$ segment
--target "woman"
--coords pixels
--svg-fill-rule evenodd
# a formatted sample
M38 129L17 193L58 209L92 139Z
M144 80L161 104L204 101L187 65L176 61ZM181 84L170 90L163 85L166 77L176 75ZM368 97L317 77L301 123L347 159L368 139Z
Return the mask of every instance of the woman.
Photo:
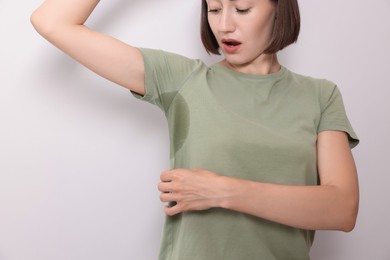
M358 140L346 116L340 93L333 83L296 74L279 64L276 53L297 40L300 21L297 0L202 0L202 40L208 52L215 54L223 51L224 59L217 64L209 66L200 61L161 51L136 48L87 28L84 23L99 1L95 0L47 0L32 14L32 22L39 33L63 51L98 74L132 91L135 97L159 106L165 112L169 125L171 144L171 170L163 172L158 188L161 192L161 201L168 204L165 208L167 216L159 259L174 260L300 259L308 259L315 229L351 231L355 224L358 208L358 181L351 148L358 144Z

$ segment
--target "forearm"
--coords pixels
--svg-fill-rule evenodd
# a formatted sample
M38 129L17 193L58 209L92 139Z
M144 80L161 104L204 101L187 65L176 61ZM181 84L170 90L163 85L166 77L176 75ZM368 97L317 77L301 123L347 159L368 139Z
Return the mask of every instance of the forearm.
M208 171L196 169L178 169L162 172L159 189L162 193L161 198L162 202L176 201L177 205L170 208L164 208L167 214L172 215L191 210L203 210L218 207L245 213L289 226L310 230L336 230L349 231L353 229L357 216L359 200L359 191L357 174L355 165L346 134L338 131L325 131L320 133L317 142L318 171L321 185L311 186L302 186L282 185L259 182L223 176Z
M317 186L297 186L279 185L267 183L261 183L243 180L221 177L224 183L225 191L228 196L223 196L220 202L220 207L242 212L283 224L303 229L314 230L324 229L329 230L338 230L349 231L353 229L355 222L357 213L358 197L357 190L345 190L338 187L329 185Z

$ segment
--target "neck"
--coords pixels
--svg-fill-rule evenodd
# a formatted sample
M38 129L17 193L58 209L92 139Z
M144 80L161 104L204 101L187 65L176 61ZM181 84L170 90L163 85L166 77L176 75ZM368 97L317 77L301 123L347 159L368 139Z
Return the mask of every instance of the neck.
M276 54L262 54L261 57L251 62L244 64L234 64L230 63L225 59L220 62L220 64L236 71L247 74L261 75L265 75L274 73L279 71L281 67L281 66L278 61L277 56Z

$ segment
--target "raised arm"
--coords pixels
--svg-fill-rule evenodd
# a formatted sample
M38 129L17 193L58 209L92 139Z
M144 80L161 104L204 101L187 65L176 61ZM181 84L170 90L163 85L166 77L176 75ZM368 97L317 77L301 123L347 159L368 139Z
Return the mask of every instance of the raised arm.
M140 50L114 38L92 30L84 25L85 22L99 2L98 0L46 0L31 16L31 21L36 30L45 38L54 45L77 61L96 73L107 79L142 95L145 95L144 70L143 59Z

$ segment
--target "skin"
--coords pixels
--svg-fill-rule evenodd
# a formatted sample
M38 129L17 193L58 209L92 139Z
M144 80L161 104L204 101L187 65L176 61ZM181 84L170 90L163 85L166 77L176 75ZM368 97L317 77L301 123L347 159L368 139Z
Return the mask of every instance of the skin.
M162 202L177 201L174 207L165 207L165 212L170 216L191 210L205 210L216 207L238 211L290 226L311 230L326 229L349 231L353 229L357 217L359 197L356 169L346 133L337 131L324 131L318 134L317 144L318 168L321 184L317 186L292 186L255 182L221 176L216 173L199 169L177 169L161 172L161 182L157 185L161 193L160 198ZM142 95L145 95L144 66L142 55L138 49L109 36L92 30L83 25L99 2L98 0L47 0L31 15L31 22L40 34L58 48L91 70L103 77ZM241 42L240 50L233 54L225 53L225 59L221 62L224 66L243 73L256 74L267 74L275 72L280 69L276 54L261 54L268 44L275 16L275 6L268 0L208 0L209 8L219 11L209 13L209 22L213 32L220 43L224 37L232 38ZM250 12L244 13L237 12L249 8Z
M318 157L318 168L321 182L320 186L290 186L256 182L222 176L212 172L196 169L178 169L166 171L161 174L161 181L158 185L158 189L162 192L160 197L162 202L177 201L176 205L172 207L165 206L165 213L171 216L183 212L193 210L204 210L215 207L219 207L242 212L294 227L311 230L340 230L348 232L354 228L358 209L358 183L354 161L344 132L332 131L324 131L319 134L317 147Z
M176 169L163 172L158 188L161 192L160 198L162 202L177 201L176 205L172 207L165 206L165 213L171 216L187 211L196 210L204 210L217 207L233 210L249 214L294 227L312 230L335 230L350 231L354 228L358 211L359 192L356 169L346 133L337 131L324 131L319 133L317 142L318 168L321 184L317 186L298 186L278 185L270 183L263 183L221 176L213 172L197 169ZM275 4L268 0L207 0L209 12L208 18L210 26L226 58L220 64L237 71L250 74L267 74L277 72L280 68L276 54L263 54L269 43L275 17ZM222 38L234 39L242 43L239 50L232 54L224 52Z
M145 95L144 70L144 65L142 55L138 49L107 35L92 30L84 25L85 22L100 1L96 0L87 0L83 1L75 0L45 0L39 8L34 11L30 19L37 32L62 51L97 74L119 85L129 89L142 95Z
M269 0L235 0L237 1L208 0L208 18L210 26L220 46L223 46L222 39L233 39L242 43L238 52L231 54L225 52L223 47L221 47L225 58L221 63L227 67L243 73L254 74L267 74L275 72L280 69L276 54L262 54L270 43L274 23L276 14L276 8L275 3Z

